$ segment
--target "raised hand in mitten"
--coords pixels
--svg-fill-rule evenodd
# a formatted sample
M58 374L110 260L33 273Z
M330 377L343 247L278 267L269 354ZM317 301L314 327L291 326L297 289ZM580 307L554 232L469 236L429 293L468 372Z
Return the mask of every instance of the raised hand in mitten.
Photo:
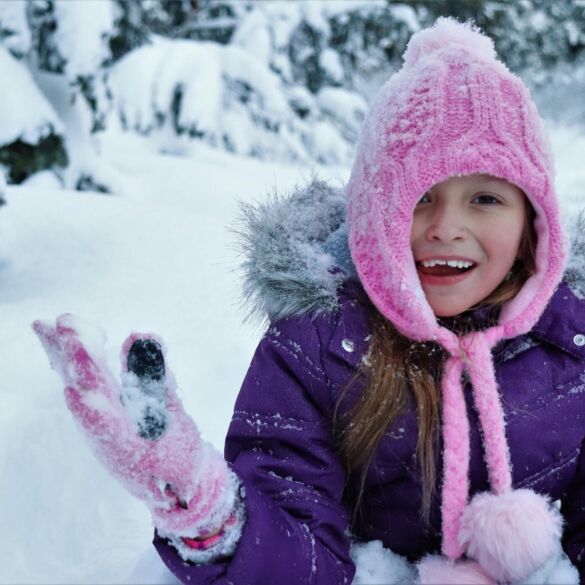
M122 369L121 383L114 377L107 366L103 350L106 335L70 315L61 315L53 325L36 320L32 327L43 344L52 365L64 380L66 403L97 457L116 478L134 495L146 503L160 534L168 538L185 559L201 562L213 557L231 553L237 542L243 518L243 508L238 497L238 481L221 455L208 443L202 440L194 422L185 412L177 395L174 378L166 366L164 344L154 335L131 334L124 343L121 350Z

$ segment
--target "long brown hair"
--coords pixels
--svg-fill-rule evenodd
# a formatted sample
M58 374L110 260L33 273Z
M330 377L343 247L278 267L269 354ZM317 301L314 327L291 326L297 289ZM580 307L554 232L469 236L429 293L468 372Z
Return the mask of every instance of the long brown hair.
M354 511L354 520L359 509L365 482L366 474L381 440L396 418L403 412L411 393L416 402L418 419L418 433L416 453L420 466L422 485L421 519L428 524L436 478L434 445L440 424L441 398L439 384L447 355L445 350L434 342L415 342L401 335L371 302L367 302L372 324L371 339L365 361L344 386L337 402L334 419L340 451L348 472L360 471L360 488ZM535 212L526 198L525 203L525 225L517 260L506 278L491 294L466 312L482 307L491 306L494 310L488 312L495 319L502 305L516 295L529 277L535 273L536 234L534 227ZM355 382L363 376L366 380L366 385L357 403L341 421L338 417L339 406ZM460 334L467 332L468 320L455 318L451 323L452 329Z

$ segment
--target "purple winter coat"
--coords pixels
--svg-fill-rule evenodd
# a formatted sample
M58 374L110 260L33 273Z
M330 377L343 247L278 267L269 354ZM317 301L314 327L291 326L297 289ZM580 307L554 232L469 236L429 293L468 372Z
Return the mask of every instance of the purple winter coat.
M188 566L164 540L156 538L155 545L166 564L183 583L286 584L327 584L350 583L353 576L347 531L352 499L356 491L356 478L351 478L343 499L346 476L332 443L331 422L337 394L363 356L369 331L366 312L347 286L340 294L342 309L339 318L299 316L279 321L271 327L258 346L240 392L227 437L225 455L244 482L248 522L232 559L205 566ZM503 342L493 350L498 380L503 395L515 488L528 487L562 501L562 512L566 520L564 548L585 581L585 452L581 450L585 433L585 347L578 336L585 333L585 302L576 298L566 285L561 285L539 322L529 334ZM413 455L416 446L417 419L411 407L386 435L367 478L361 520L353 532L365 540L379 539L391 550L413 559L440 549L440 502L434 502L430 535L425 533L419 520L420 485ZM468 399L471 430L470 494L489 489L475 411Z
M225 456L244 483L247 517L242 536L233 557L205 565L186 564L165 540L155 535L155 545L164 562L182 582L195 584L276 585L333 584L351 583L356 569L349 555L349 524L358 487L358 474L347 477L332 438L333 411L343 384L349 379L367 350L370 323L359 282L353 277L336 288L337 311L299 312L273 321L258 346L238 396L226 440ZM528 334L501 342L493 351L497 379L502 394L515 488L527 487L560 501L565 523L563 547L585 582L585 397L585 302L563 281L537 324ZM417 437L417 414L412 401L383 439L367 475L361 513L352 529L353 536L363 540L381 540L386 547L414 561L427 553L440 553L440 488L436 490L429 530L420 522L421 486L415 454ZM470 386L466 386L471 435L470 495L489 489L476 413L472 405ZM363 382L356 384L339 410L342 415L363 388ZM435 449L437 470L440 478L442 448Z

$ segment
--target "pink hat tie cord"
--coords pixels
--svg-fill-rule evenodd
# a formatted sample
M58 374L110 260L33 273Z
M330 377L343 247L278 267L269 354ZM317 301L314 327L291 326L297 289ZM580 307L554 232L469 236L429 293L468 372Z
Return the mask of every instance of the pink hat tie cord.
M496 326L486 331L475 331L460 337L445 328L440 329L436 340L451 353L445 364L442 382L443 406L444 479L442 493L442 553L453 563L463 555L478 562L488 577L496 582L521 582L546 560L557 553L562 532L562 518L547 498L527 489L513 490L509 448L506 438L504 414L494 370L491 350L504 336L504 327ZM474 403L480 423L491 491L478 494L469 502L469 462L470 458L469 421L461 376L464 370L469 374ZM436 574L437 570L448 572L454 567L430 556L421 566L423 575ZM459 570L466 565L458 561Z
M441 342L451 354L446 363L442 384L443 404L444 478L442 495L443 553L454 560L463 554L459 539L461 519L468 500L469 484L468 480L469 460L469 425L461 376L465 368L470 377L475 405L483 432L489 478L494 493L499 494L511 488L510 458L505 433L504 417L491 357L491 349L500 339L500 329L496 327L486 332L473 332L459 338L444 329Z

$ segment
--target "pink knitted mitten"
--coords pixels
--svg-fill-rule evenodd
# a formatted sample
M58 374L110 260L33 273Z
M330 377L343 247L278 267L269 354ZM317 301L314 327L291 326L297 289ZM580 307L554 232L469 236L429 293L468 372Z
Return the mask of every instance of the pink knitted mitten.
M146 504L161 535L168 537L185 559L200 562L231 553L237 544L243 521L243 507L238 498L238 480L221 455L208 443L203 441L193 420L186 414L176 393L175 379L165 365L166 350L161 340L153 335L131 334L123 344L121 353L122 365L121 383L114 377L107 366L103 351L105 336L102 330L91 327L70 315L61 315L54 326L37 320L32 326L48 354L52 366L64 379L66 402L95 454L111 473L133 494ZM193 539L220 532L221 538L209 539L210 547L187 546Z

